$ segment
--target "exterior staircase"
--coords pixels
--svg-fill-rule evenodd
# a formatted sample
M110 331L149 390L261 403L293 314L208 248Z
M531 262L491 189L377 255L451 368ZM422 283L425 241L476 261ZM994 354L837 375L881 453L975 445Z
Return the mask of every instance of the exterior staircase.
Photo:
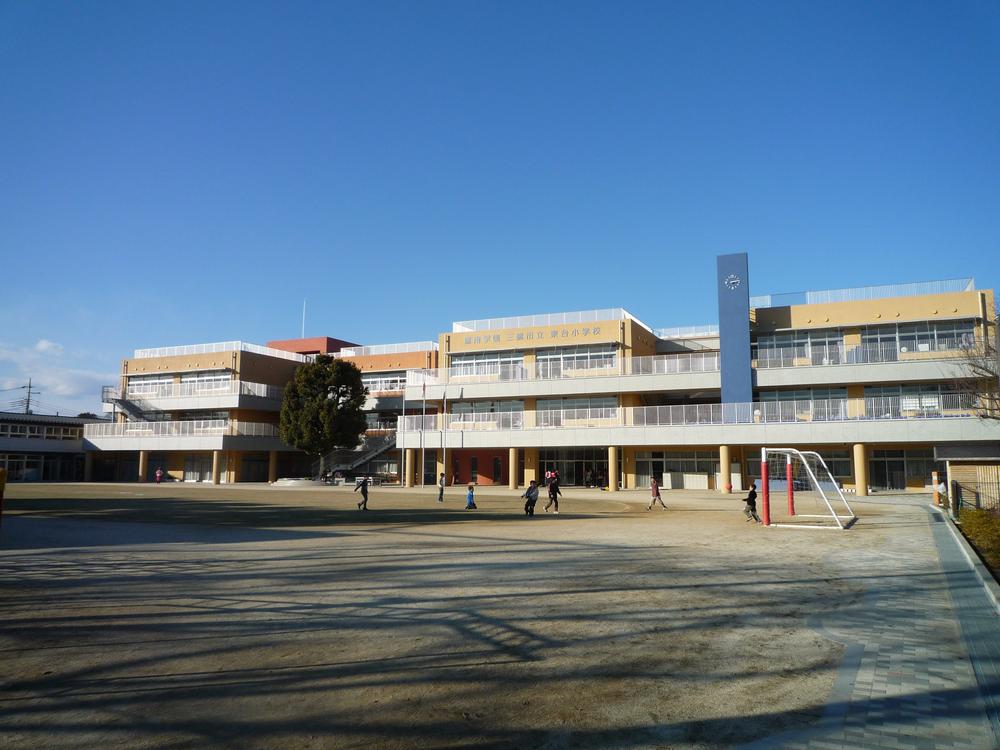
M344 471L350 471L396 447L396 430L374 430L366 433L358 447L351 449L336 449L327 454L313 464L312 468L314 475L319 475L321 470Z
M152 411L152 407L140 399L134 397L130 398L125 398L118 387L114 386L104 386L102 389L102 402L112 404L122 412L127 415L130 420L135 421L146 421L145 412Z

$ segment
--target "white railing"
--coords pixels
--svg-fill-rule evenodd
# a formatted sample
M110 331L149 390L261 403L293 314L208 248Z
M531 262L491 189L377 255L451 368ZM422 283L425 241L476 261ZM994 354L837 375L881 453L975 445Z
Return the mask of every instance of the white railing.
M533 368L520 364L474 363L447 368L407 371L407 387L419 387L423 385L442 385L449 382L462 384L600 377L670 374L693 372L715 372L719 370L719 352L696 352L626 358L620 361L617 357L597 358L588 361L558 360L536 362Z
M363 383L368 389L370 394L397 392L402 391L405 387L406 383L406 379L401 373L398 377L382 378L375 380L367 380L363 379Z
M671 327L653 329L656 336L661 339L675 339L696 338L718 336L720 331L718 324L704 324L706 325Z
M438 414L405 417L401 423L403 432L440 431L447 422L447 429L508 430L559 428L654 426L716 424L754 424L947 418L975 418L974 399L970 394L950 394L753 402L734 404L711 404L524 411L480 414L447 414L447 421Z
M243 381L194 381L151 386L140 383L128 386L126 393L127 399L176 398L236 395L248 395L280 400L283 394L284 387ZM108 391L114 387L109 386L104 390Z
M957 338L934 344L918 344L913 348L901 347L894 343L862 344L848 347L843 344L819 345L804 345L788 347L754 347L752 351L754 366L760 369L809 366L818 366L852 364L869 364L930 359L952 359L962 348L962 342Z
M134 350L134 359L138 359L225 352L232 351L243 351L300 362L311 362L315 358L311 355L304 355L241 341L230 341L213 343L141 349Z
M756 308L866 300L971 291L975 289L974 278L955 279L941 280L828 290L795 292L754 296L750 298L750 307Z
M155 422L132 421L108 424L90 424L84 426L84 438L118 437L125 438L223 436L227 435L244 436L278 437L278 427L272 424L248 422L235 420L216 419L210 420L171 421Z
M453 322L452 333L463 333L486 330L509 329L573 324L593 322L631 319L644 324L622 308L609 308L596 310L495 318Z
M438 343L429 341L351 347L346 347L339 350L338 355L342 357L367 356L376 355L395 354L438 350Z
M719 370L719 351L701 352L626 358L624 362L626 375L671 374L693 372L715 372Z

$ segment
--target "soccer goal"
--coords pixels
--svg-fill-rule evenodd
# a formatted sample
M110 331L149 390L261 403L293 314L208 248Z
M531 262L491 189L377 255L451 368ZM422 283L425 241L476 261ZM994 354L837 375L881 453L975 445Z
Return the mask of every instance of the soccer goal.
M778 527L847 529L858 519L820 453L789 448L761 448L761 490L762 520L765 525ZM779 490L784 489L787 495L787 507L779 502L771 503L771 489Z

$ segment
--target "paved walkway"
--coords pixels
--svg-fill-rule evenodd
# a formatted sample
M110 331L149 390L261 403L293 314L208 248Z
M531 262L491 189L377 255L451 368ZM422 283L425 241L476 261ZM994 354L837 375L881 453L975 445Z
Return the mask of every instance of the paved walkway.
M857 552L852 563L868 588L862 602L831 615L814 618L813 627L848 647L823 719L809 730L773 736L744 746L744 750L783 748L791 750L856 750L883 748L906 750L987 750L1000 747L1000 617L941 514L908 498L878 498L873 501L901 506L893 519L900 524L885 547ZM925 523L930 523L934 546L926 548L927 531Z

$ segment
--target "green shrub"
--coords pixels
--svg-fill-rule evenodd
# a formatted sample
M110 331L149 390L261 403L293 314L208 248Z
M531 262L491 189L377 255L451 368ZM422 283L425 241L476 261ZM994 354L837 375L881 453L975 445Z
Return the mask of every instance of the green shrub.
M960 514L961 527L964 534L972 545L979 551L991 569L996 578L1000 572L1000 514L989 511L963 508Z

